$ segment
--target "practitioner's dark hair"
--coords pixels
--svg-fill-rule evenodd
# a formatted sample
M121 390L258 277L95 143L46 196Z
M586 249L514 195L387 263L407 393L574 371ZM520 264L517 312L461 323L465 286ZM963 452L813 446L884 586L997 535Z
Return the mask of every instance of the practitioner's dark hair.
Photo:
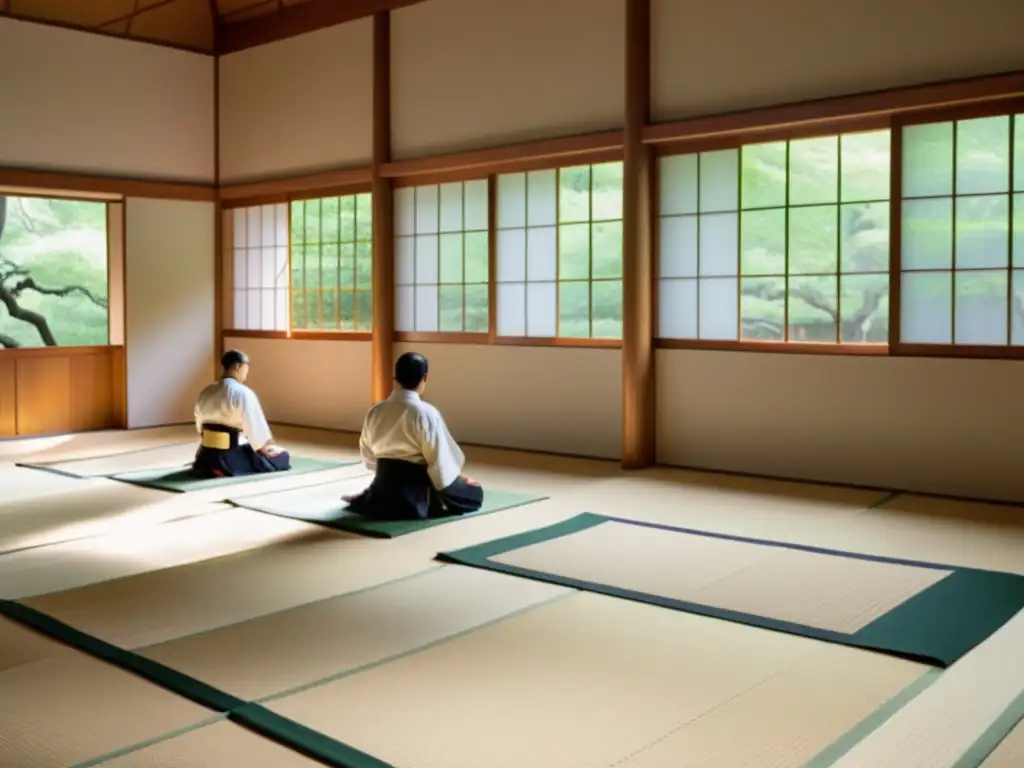
M239 350L229 350L222 355L221 364L224 371L229 370L237 365L246 364L249 362L248 358L245 353Z
M396 362L394 378L401 387L407 390L415 390L427 376L428 370L428 362L422 355L412 352L408 352L401 355Z

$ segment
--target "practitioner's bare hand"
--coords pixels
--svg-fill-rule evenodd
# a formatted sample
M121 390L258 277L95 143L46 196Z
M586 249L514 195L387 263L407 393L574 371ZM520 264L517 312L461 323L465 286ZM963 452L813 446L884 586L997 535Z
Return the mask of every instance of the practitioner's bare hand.
M477 486L480 484L472 478L463 475L461 478L466 484L473 486Z

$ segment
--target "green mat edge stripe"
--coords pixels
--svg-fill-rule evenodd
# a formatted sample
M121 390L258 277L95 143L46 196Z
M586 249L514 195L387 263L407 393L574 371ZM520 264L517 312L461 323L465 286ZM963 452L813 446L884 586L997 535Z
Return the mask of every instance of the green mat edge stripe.
M258 704L250 703L231 711L228 715L230 720L252 731L309 757L339 768L395 768L394 766L335 739L275 713Z
M168 691L227 716L230 720L278 743L338 768L395 768L341 742L270 711L259 705L247 702L156 662L87 634L36 610L14 601L0 600L0 615L39 632L80 651L142 678Z
M110 644L16 601L0 600L0 615L43 634L75 649L132 673L167 690L217 712L225 712L242 705L244 701L152 660Z
M984 618L987 625L993 626L982 634L966 637L953 630L961 625L959 621L942 612L928 616L933 620L945 621L945 627L931 628L929 637L934 645L891 641L883 636L887 627L915 626L921 607L944 592L957 587L965 578L998 581L1023 578L1015 574L949 567L952 573L852 635L656 595L490 561L494 555L574 533L611 521L656 528L661 530L690 533L688 529L608 517L592 513L583 513L555 524L454 551L438 553L436 560L485 569L668 608L863 649L890 654L940 667L947 667L988 637L1024 606L1024 591L1010 607L999 605ZM914 565L918 563L848 553L855 558ZM794 546L793 548L840 556L847 554L840 551ZM708 533L713 537L757 543L761 541L720 534ZM926 567L937 568L935 564L921 563Z
M481 560L510 551L586 530L606 522L607 518L591 513L582 513L556 523L470 546L461 549L438 553L435 559L460 564L465 559Z
M943 674L943 670L933 668L926 671L893 697L884 703L805 764L802 768L828 768L844 756L873 733L899 711L931 686Z
M737 623L764 629L872 651L881 652L938 667L946 667L955 661L898 647L882 646L857 640L852 636L761 616L723 609L697 603L692 603L612 586L570 578L493 562L488 560L475 561L469 558L438 555L442 561L480 568L617 598L639 602L679 611Z
M316 525L330 529L382 540L396 538L457 521L476 518L548 500L550 496L542 495L536 496L506 492L523 497L522 501L468 514L416 520L375 521L367 518L359 518L359 523L328 522L308 519L282 514L252 502L247 503L243 500L257 495L227 499L226 503L239 508ZM400 523L419 524L412 530L394 533L373 528L372 526L389 523ZM316 484L273 492L275 494L293 491L307 490Z
M929 654L946 659L951 663L961 658L992 635L1024 608L1024 577L1014 574L959 567L942 579L916 594L854 633L852 638L870 649L893 644L886 639L893 636L908 637L926 635L929 641L914 643L919 646L927 646Z
M1009 735L1024 718L1024 692L1021 692L975 742L968 749L951 768L980 768L988 758Z

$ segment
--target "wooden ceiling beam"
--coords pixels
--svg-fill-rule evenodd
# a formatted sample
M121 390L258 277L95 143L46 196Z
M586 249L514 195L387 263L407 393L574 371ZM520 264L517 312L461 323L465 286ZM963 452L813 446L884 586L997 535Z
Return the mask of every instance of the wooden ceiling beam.
M139 8L140 0L133 0L133 7L132 12L128 19L125 33L126 37L131 35L131 30L133 22L139 12Z
M11 12L9 8L6 12L0 12L3 17L32 24L70 30L112 38L125 39L125 34L118 32L114 32L98 26L88 26L48 19L42 19L24 14ZM132 35L130 39L134 41L208 56L214 55L214 52L204 47L197 47L144 36ZM160 6L151 6L141 11L140 16L144 12ZM104 26L110 25L113 21L104 22ZM174 0L166 0L167 3ZM122 21L128 17L122 17Z
M176 1L177 0L163 0L148 7L143 9L139 9L139 0L134 0L132 11L97 25L97 29L104 30L107 28L126 21L128 22L128 30L125 34L130 34L131 23L134 18L144 12L158 8Z
M350 0L344 3L337 0L311 0L298 5L284 7L280 10L266 15L231 23L219 23L217 54L225 54L239 51L372 15L381 12L415 4L425 0Z
M280 7L281 0L260 0L260 2L256 2L250 5L245 6L223 13L219 13L218 18L220 22L232 22L233 19L246 16L258 9L263 9L273 5L275 9Z

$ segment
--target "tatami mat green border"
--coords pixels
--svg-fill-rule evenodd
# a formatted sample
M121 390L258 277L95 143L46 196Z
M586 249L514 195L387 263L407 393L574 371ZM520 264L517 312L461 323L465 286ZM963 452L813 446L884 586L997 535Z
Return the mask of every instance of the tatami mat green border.
M120 648L79 630L32 608L14 601L0 600L0 615L94 657L119 667L205 707L220 712L228 711L244 704L244 700L225 693L159 663Z
M933 684L944 672L939 669L929 669L895 696L884 703L873 712L825 749L805 764L802 768L828 768L874 732L900 710Z
M394 768L388 764L334 739L270 711L258 704L249 703L163 665L87 634L29 607L13 601L0 600L0 615L94 657L134 674L169 691L226 716L231 720L284 746L337 768Z
M996 631L1024 607L1024 575L905 560L711 532L585 513L555 524L455 551L438 553L437 560L476 567L682 611L894 655L942 667L949 666ZM502 553L576 533L610 522L679 533L828 555L930 569L949 570L950 574L851 635L790 622L646 593L497 562L489 559Z
M980 768L992 753L997 749L1000 744L1024 719L1024 691L1022 691L951 768Z
M264 705L374 669L404 658L423 652L578 594L568 590L561 593L451 634L385 657L344 670L335 674L274 693L244 705L245 710L239 715L238 711L224 712L180 728L112 751L77 764L71 768L93 768L125 755L141 751L156 744L168 741L227 719L270 738L261 728L287 719L268 711L270 717L250 708L257 706L265 711ZM347 762L328 762L342 768L378 768L386 764L353 749L348 751L334 749L323 756L298 749L295 744L275 739L282 745L307 755L323 760L328 755L342 756ZM429 569L338 596L345 597L363 593L433 573L446 566L437 565ZM320 734L300 726L300 731L288 727L286 734L301 735L307 731L316 735ZM219 627L189 636L193 637L224 629ZM314 747L320 741L313 740Z
M229 713L231 720L307 756L341 768L394 768L390 764L373 757L328 736L275 713L258 704L247 704Z
M485 491L484 507L479 511L467 514L412 520L375 520L352 514L328 521L283 513L275 510L272 505L258 503L259 495L239 496L227 499L227 503L240 508L309 523L335 530L378 539L391 539L459 521L472 519L547 500L548 496L499 491ZM308 491L310 485L269 493L266 496Z

